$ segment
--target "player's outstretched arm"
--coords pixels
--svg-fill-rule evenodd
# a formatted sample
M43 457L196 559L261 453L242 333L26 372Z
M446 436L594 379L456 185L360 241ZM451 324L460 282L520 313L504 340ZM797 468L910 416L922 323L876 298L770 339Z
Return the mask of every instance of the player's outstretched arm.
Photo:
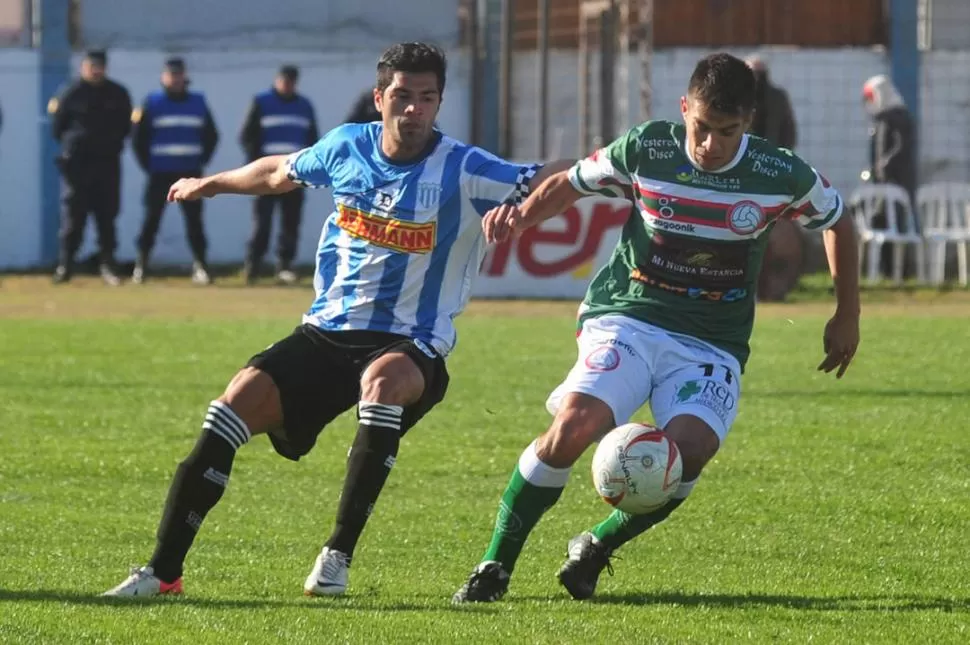
M297 188L298 184L288 178L287 155L274 155L258 159L239 168L200 178L186 178L178 180L169 190L168 201L190 201L222 194L241 194L250 195L281 194Z
M519 233L544 221L564 211L583 195L571 183L569 177L569 168L575 163L566 159L545 165L533 180L537 185L521 206L505 204L490 211L483 220L483 229L487 243L500 243L506 240L510 234Z
M837 303L835 314L825 327L823 338L823 348L826 355L818 369L827 373L837 368L836 378L841 378L855 355L860 339L859 325L860 313L858 244L855 228L851 217L846 214L838 219L830 228L824 231L823 236L827 257L834 284Z

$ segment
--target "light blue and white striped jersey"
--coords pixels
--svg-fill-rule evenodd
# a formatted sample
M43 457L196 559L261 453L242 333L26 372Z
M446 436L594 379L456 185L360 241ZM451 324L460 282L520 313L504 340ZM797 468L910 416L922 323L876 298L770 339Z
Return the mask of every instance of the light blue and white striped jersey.
M506 201L523 201L538 166L514 164L436 132L437 143L426 158L400 165L387 158L380 147L382 124L346 124L333 129L311 147L290 155L288 178L307 187L331 187L336 208L324 224L317 252L314 285L317 296L302 321L330 331L363 330L397 333L426 343L444 357L455 346L456 334L453 321L467 303L486 249L480 221L487 211Z

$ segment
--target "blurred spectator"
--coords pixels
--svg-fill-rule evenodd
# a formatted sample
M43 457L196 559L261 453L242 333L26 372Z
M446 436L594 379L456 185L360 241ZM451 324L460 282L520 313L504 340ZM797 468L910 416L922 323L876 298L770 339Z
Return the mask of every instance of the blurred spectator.
M870 180L876 183L886 183L899 185L909 193L911 204L914 200L917 184L916 155L917 149L916 134L911 115L896 87L887 75L877 75L868 79L863 86L863 104L873 123L869 130L870 140L870 166L868 173ZM880 265L883 275L892 275L892 244L883 247ZM873 217L873 227L885 227L887 223L885 213ZM904 277L914 274L913 257L904 265ZM904 230L904 224L896 223Z
M218 141L218 133L203 93L188 90L189 83L183 58L170 58L165 62L161 76L162 88L149 94L131 120L135 121L134 148L139 164L148 175L144 198L145 213L141 231L137 241L138 254L132 280L136 283L143 282L167 200L168 191L172 184L184 177L202 177L203 168L210 162ZM198 284L209 284L211 279L206 262L207 243L202 216L202 200L181 202L187 237L193 257L192 280Z
M890 183L900 185L914 198L916 187L916 134L910 113L890 78L884 75L877 75L867 80L863 87L863 100L865 108L874 123L870 129L870 178L877 183Z
M256 95L252 102L239 139L250 162L269 155L289 154L314 144L320 138L313 106L307 98L296 92L300 72L295 66L287 65L281 68L275 78L273 87ZM282 194L257 196L254 201L253 230L248 245L244 272L247 283L252 284L258 277L263 258L268 249L274 209L279 203L281 216L277 247L277 280L285 284L294 284L297 280L292 264L296 254L304 197L304 188L298 188Z
M757 57L752 57L747 61L755 76L757 84L757 92L755 113L750 131L757 136L764 138L777 146L794 150L797 142L797 128L791 103L787 92L771 82L766 62Z
M804 234L800 227L787 218L781 218L775 222L770 233L758 286L759 299L765 301L782 301L797 283L802 271L805 251ZM797 141L797 130L792 107L787 92L771 82L767 66L761 58L751 57L747 61L755 76L757 85L756 106L750 132L782 148L794 149Z
M381 114L377 109L375 105L373 88L369 88L359 95L350 112L345 119L345 123L367 123L382 120Z
M115 268L116 231L115 225L120 203L120 156L131 127L132 107L129 93L123 86L106 77L106 53L102 50L87 51L81 63L80 78L71 83L47 104L51 117L53 137L62 145L56 162L62 177L62 199L59 259L54 276L54 283L66 282L71 278L76 254L81 244L88 213L93 211L96 221L101 275L106 284L113 286L121 284Z

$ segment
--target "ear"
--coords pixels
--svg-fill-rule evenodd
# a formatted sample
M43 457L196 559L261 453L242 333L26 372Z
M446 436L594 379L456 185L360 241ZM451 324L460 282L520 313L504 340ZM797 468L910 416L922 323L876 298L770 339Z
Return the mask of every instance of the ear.
M743 131L748 132L752 125L755 114L755 110L751 110L743 119Z
M686 120L687 115L689 110L688 100L686 96L681 96L680 101L680 105L683 118Z
M383 96L382 92L375 87L373 90L373 98L374 104L377 110L383 114Z

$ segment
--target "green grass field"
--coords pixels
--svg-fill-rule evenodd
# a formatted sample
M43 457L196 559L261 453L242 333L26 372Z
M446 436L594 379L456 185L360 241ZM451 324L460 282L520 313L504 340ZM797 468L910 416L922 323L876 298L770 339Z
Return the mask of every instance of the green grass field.
M223 502L209 516L187 564L185 597L152 602L107 602L97 596L148 558L171 473L196 440L206 405L247 358L293 328L310 299L309 289L189 288L182 280L108 291L90 280L53 290L44 278L6 278L0 292L0 643L390 643L654 643L812 642L827 643L970 643L970 297L965 293L868 294L862 342L856 362L841 382L814 370L821 357L821 329L832 306L822 297L760 308L738 422L691 498L670 520L621 550L614 577L604 576L594 601L572 602L554 579L569 538L604 517L609 508L595 497L588 471L592 450L578 463L564 497L535 530L503 603L454 609L449 598L483 554L502 489L521 450L548 422L543 400L574 360L573 303L475 303L459 323L460 342L449 363L453 383L447 399L404 439L398 462L356 554L346 598L304 599L301 584L331 527L354 423L350 413L333 424L301 463L284 461L262 436L240 452Z

